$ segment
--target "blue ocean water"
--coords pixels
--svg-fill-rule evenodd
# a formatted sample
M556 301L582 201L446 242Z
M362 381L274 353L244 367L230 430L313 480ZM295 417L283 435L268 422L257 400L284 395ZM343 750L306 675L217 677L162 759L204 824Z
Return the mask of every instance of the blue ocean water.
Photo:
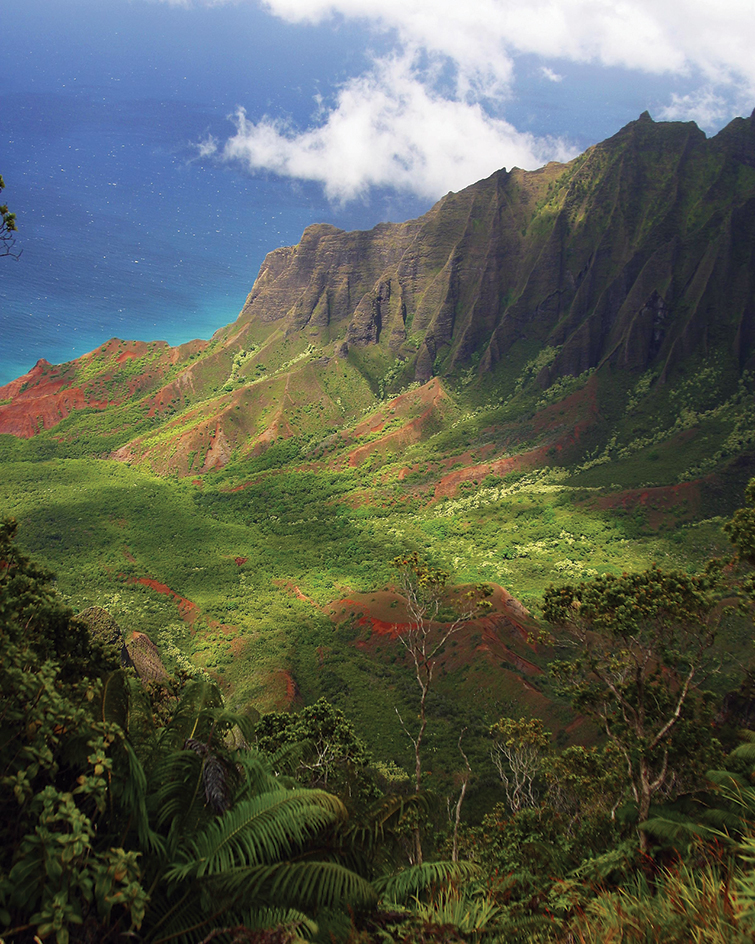
M56 364L77 357L113 336L180 343L195 337L205 337L237 317L267 251L297 242L306 224L326 220L347 229L370 227L382 219L403 219L428 209L428 204L383 193L341 209L329 205L315 185L296 185L270 176L246 177L239 169L197 159L196 143L211 133L221 138L233 130L227 116L240 104L250 107L250 117L282 112L306 126L322 75L334 81L362 65L350 30L280 31L272 19L250 5L187 9L127 0L68 0L27 0L3 9L4 47L14 51L12 74L4 81L0 101L0 170L7 185L2 198L17 215L19 260L0 258L0 385L27 371L41 356ZM308 45L297 56L297 36Z
M29 370L40 357L60 363L80 355L114 336L176 343L207 336L237 316L267 251L297 242L306 224L325 220L345 229L368 229L380 221L409 219L427 210L430 202L393 192L379 192L345 207L331 207L315 184L297 184L268 175L247 176L237 167L199 160L196 144L211 134L222 140L234 129L227 117L241 104L253 121L267 114L306 129L319 107L332 104L340 83L366 70L371 52L391 43L391 37L368 33L364 23L339 21L317 27L283 24L254 3L182 4L137 0L27 0L2 6L3 81L0 87L0 171L7 185L2 198L18 216L20 260L0 258L0 385ZM540 59L520 55L512 98L501 102L501 113L521 130L564 137L579 150L617 131L623 124L686 88L695 78L665 78L605 68L598 83L588 65L551 62L562 81L544 81Z

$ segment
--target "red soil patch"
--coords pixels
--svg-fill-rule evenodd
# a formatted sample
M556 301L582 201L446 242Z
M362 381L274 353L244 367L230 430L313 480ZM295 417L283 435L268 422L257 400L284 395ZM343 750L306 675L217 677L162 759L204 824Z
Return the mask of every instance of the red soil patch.
M310 604L319 610L320 608L318 604L311 598L304 594L298 586L289 581L281 580L275 579L277 580L273 580L273 585L286 590L294 597Z
M570 443L577 441L583 431L593 425L598 416L597 387L597 378L594 374L582 388L562 400L545 407L537 413L533 419L534 428L538 433L561 430L566 424L572 432L566 437L566 441Z
M132 349L124 351L118 355L116 359L119 364L121 364L128 360L138 359L140 355L137 351Z
M662 486L651 488L626 490L619 493L586 500L580 504L599 510L621 509L630 512L641 507L646 513L648 524L655 529L659 527L676 508L682 511L674 516L677 521L692 519L700 515L702 503L701 481L692 481L670 486Z
M532 682L543 675L543 669L533 660L538 648L529 640L537 626L524 606L502 587L493 584L492 609L483 616L462 625L450 640L438 660L438 682L451 694L463 690L468 698L495 708L512 700L524 710L546 719L552 718L553 708L551 700ZM402 598L388 588L370 593L352 593L324 608L334 623L350 621L358 632L357 638L350 643L375 660L401 658L410 663L397 638L410 627ZM323 648L318 654L321 666L327 659L328 650Z
M534 450L514 456L506 457L489 462L461 468L447 474L441 478L435 487L434 494L434 500L455 496L461 483L469 481L481 481L489 475L501 476L513 471L527 470L541 467L546 463L548 447L541 447Z
M356 593L328 605L324 610L333 622L337 623L352 617L358 627L371 629L370 637L357 643L362 648L372 648L379 639L393 641L409 629L410 619L402 597L393 590L381 590L370 593ZM537 675L541 670L532 663L515 653L501 642L497 634L503 630L509 635L513 634L517 642L524 642L531 648L528 640L534 625L525 607L502 587L493 584L493 593L489 600L492 610L487 614L465 624L464 631L466 636L475 631L482 631L484 645L499 661L505 657L507 661L520 660L521 670Z
M488 654L497 662L505 661L510 663L520 672L526 675L543 675L542 669L507 646L501 641L499 619L491 618L483 618L475 622L482 630L482 643L477 646L478 651Z
M405 424L374 441L358 447L348 455L348 466L358 466L374 452L392 450L396 451L421 439L424 430L446 396L437 378L433 378L428 383L416 390L405 393L391 401L391 409L394 415L400 415L418 403L426 408L418 417L408 420ZM369 418L355 428L353 436L357 437L382 430L388 419L380 413Z
M177 601L179 614L183 620L193 626L200 614L199 607L194 603L186 598L181 596L166 585L148 577L142 577L140 578L132 578L130 582L134 583L138 583L147 587L160 594L169 596Z
M563 729L568 734L574 734L575 731L578 731L587 724L587 719L580 715L576 715L578 716Z
M110 402L106 399L102 400L88 399L81 387L66 387L67 378L52 375L49 379L41 377L41 371L36 372L40 362L25 378L37 377L35 383L23 390L18 390L9 403L0 404L0 433L10 434L22 438L31 438L43 430L50 429L54 427L74 411L85 408L104 409ZM19 382L15 381L0 390L0 399L5 399L4 392Z
M248 558L246 557L236 557L235 559L234 557L234 562L237 566L241 566L245 563L247 562Z
M275 710L288 710L295 704L301 701L301 697L297 685L289 671L281 669L275 672L271 681L271 686L275 694Z
M402 598L394 592L385 590L372 593L354 594L347 598L335 601L325 607L325 612L335 624L354 614L358 626L371 629L375 634L394 640L409 628L408 616Z
M166 368L189 356L196 345L191 344L172 349L164 342L157 342L157 346L143 342L123 342L118 339L113 339L69 364L54 366L42 359L25 375L0 388L0 433L8 433L23 438L30 438L40 432L54 427L73 412L85 408L102 410L131 398L160 379ZM115 400L107 396L105 386L118 377L118 368L127 361L137 360L155 350L158 355L143 372L128 380L127 389L120 385L121 394ZM86 370L89 379L85 382L80 381L81 369Z
M143 342L123 342L114 339L67 365L53 366L43 358L25 375L0 388L0 401L8 399L8 403L0 404L0 433L7 433L23 438L30 438L43 430L51 429L76 410L87 408L103 410L109 406L122 402L159 375L160 368L147 371L129 382L128 391L117 399L110 399L104 392L104 385L116 377L118 366L126 360L138 358L146 354L150 348ZM77 382L80 368L91 369L93 365L99 372L83 385L91 391L89 396ZM101 395L95 397L91 392L98 389ZM120 350L123 343L129 346L124 350ZM171 350L163 343L165 353Z
M240 636L236 636L230 639L230 643L231 651L234 657L239 657L243 655L247 648L248 640Z
M5 385L0 387L0 400L15 398L21 392L21 388L44 376L47 371L52 368L50 362L41 357L30 371Z
M202 619L202 624L211 630L220 631L225 635L231 637L228 642L235 654L237 653L234 647L239 633L238 627L231 624L227 624L212 620L203 615L198 605L177 593L166 585L152 578L146 577L131 578L129 582L138 583L149 588L162 595L170 596L176 601L180 617L195 631L197 622ZM239 652L245 647L245 641L238 642Z
M592 378L585 387L559 402L545 407L533 419L535 431L540 434L568 429L559 438L530 451L482 463L476 462L471 456L463 455L450 458L446 464L462 462L464 466L448 473L442 477L436 486L434 496L435 500L447 497L454 497L463 482L480 481L489 475L501 476L513 471L525 471L545 466L552 463L553 456L576 444L584 433L595 424L598 414L596 392L596 382ZM480 450L483 454L491 451L496 447L492 444ZM399 478L404 478L409 471L400 473Z
M591 379L586 386L558 403L550 405L539 412L533 420L535 431L540 434L568 429L559 438L530 451L485 462L480 462L468 453L447 458L445 466L462 462L462 467L449 472L440 479L435 487L434 500L455 496L460 485L465 482L480 482L489 475L501 476L513 471L525 471L542 467L551 463L553 455L557 455L577 443L585 431L593 426L598 416L596 393L596 383ZM488 444L477 451L485 457L495 450L495 444ZM412 470L406 466L399 474L399 480L403 480Z

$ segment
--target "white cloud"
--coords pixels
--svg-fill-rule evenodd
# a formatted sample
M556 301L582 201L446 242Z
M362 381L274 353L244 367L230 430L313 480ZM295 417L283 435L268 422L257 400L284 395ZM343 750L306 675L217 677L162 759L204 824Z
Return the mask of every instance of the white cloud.
M330 199L344 201L358 197L372 186L393 187L436 199L450 189L457 190L503 166L536 167L550 159L563 160L574 155L561 141L539 141L531 135L522 133L503 120L490 117L480 104L449 99L436 94L416 76L407 57L394 57L377 61L372 72L347 83L341 90L335 107L320 126L300 133L269 117L253 123L241 109L235 117L236 132L217 153L225 159L239 160L249 168L321 183Z
M563 80L563 76L555 72L547 66L541 66L541 74L548 80L555 83L559 83Z
M379 28L397 30L402 42L452 57L464 71L487 70L505 79L511 68L507 57L516 52L638 69L656 74L694 69L723 81L744 80L755 89L755 18L752 0L550 0L478 0L463 5L456 0L264 0L271 13L291 22L319 22L337 14L370 22Z
M672 94L672 101L658 112L658 117L662 120L671 120L694 121L703 129L712 128L718 125L729 116L730 104L710 87L706 87L685 95Z
M297 130L268 117L253 122L241 111L236 117L236 133L215 153L244 162L248 167L321 182L332 199L348 200L374 185L391 185L432 197L462 186L503 166L533 167L547 159L568 156L568 147L561 142L537 140L500 119L501 107L512 94L516 55L529 54L551 63L559 61L619 67L651 74L685 76L688 89L697 75L701 88L696 92L676 96L656 114L660 118L694 117L704 128L731 117L755 99L755 19L752 0L474 0L465 4L456 0L260 0L270 13L290 23L323 23L339 17L358 20L395 42L393 55L374 59L368 72L345 83L329 111L320 105L309 129ZM552 83L563 77L542 63L540 73ZM436 79L440 70L454 81L441 92ZM194 0L214 5L224 0Z

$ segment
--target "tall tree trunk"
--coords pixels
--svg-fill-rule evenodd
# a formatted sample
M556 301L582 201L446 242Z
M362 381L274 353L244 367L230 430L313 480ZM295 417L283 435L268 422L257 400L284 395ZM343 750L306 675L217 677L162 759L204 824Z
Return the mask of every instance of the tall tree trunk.
M639 773L638 824L648 821L651 799L651 792L650 773L647 760L643 756L639 763ZM649 843L647 833L643 830L638 828L640 852L644 855L648 853Z
M421 792L421 745L426 725L425 701L427 690L423 687L420 708L420 726L417 737L414 742L415 750L415 793ZM414 829L414 859L416 865L423 865L423 855L421 839L421 830L418 822Z
M466 726L462 731L459 738L458 745L466 766L466 773L461 788L460 795L455 808L455 816L453 833L452 862L458 862L458 833L460 822L460 815L467 788L472 772L468 759L461 746L462 739L467 729Z

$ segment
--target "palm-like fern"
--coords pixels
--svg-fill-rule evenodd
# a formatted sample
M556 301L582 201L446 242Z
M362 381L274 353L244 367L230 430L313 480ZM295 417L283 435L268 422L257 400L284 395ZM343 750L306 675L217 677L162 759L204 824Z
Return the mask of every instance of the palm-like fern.
M153 898L155 925L145 933L147 941L195 940L203 936L222 912L224 923L254 924L264 909L271 907L313 914L320 908L347 905L357 908L373 905L377 896L370 883L343 865L319 856L318 839L323 831L347 815L341 801L323 791L287 788L260 770L245 778L247 785L266 784L266 792L238 797L232 808L221 816L192 817L193 829L186 830L187 812L181 808L178 792L161 811L161 827L166 836L165 854L154 861ZM174 758L178 784L187 785L182 775L201 761L187 750ZM264 767L262 759L249 752L242 761L245 768ZM184 790L185 805L196 809L197 790Z
M332 842L333 833L345 823L348 814L340 800L324 791L290 787L288 779L273 776L268 764L255 750L232 750L227 733L233 729L241 733L235 744L250 735L251 720L226 711L216 687L203 680L187 684L166 725L154 725L149 703L137 683L112 678L104 689L102 716L116 717L132 737L124 743L121 775L112 792L123 812L113 820L123 842L142 849L142 883L151 897L139 935L150 944L192 944L219 926L263 926L268 922L300 925L325 907L362 908L374 905L378 897L367 879L351 870Z
M472 862L459 862L437 861L414 865L375 881L375 885L382 898L388 901L401 903L418 896L432 886L446 887L452 882L467 880L479 874L479 868Z
M278 789L258 796L254 796L239 802L225 815L212 821L198 834L187 839L165 875L169 881L179 881L188 878L199 878L240 868L276 862L304 844L345 812L338 799L322 791Z

